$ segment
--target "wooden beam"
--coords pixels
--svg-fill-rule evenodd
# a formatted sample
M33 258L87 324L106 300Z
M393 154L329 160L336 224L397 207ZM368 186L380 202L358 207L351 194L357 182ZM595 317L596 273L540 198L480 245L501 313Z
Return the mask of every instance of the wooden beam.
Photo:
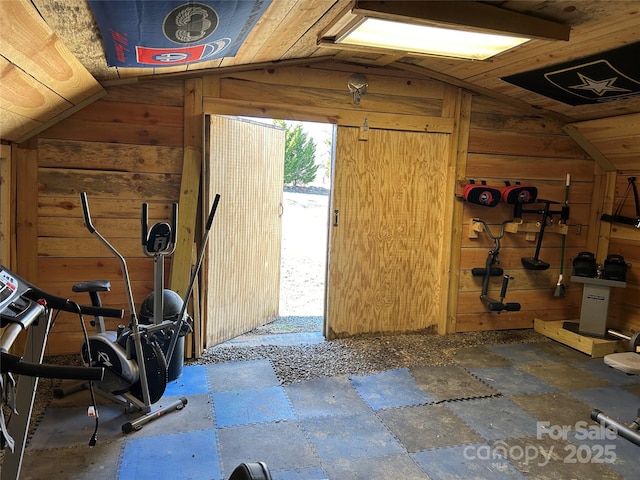
M16 265L17 273L28 281L37 284L38 240L38 159L37 139L33 138L25 144L15 145L12 151L13 159L16 169L16 191L20 193L17 198L16 211L16 238L17 252Z
M183 297L186 292L191 275L192 251L195 235L199 205L198 200L200 192L202 161L203 129L202 96L202 79L190 79L185 81L184 122L184 153L179 202L179 214L176 247L173 257L170 278L170 288Z
M565 125L573 120L561 114L535 107L525 102L494 91L483 87L481 87L455 77L438 72L416 65L409 64L402 62L396 62L389 65L402 70L409 71L416 74L456 86L464 89L499 101L505 104L519 109L524 113L552 120Z
M23 134L16 140L16 143L21 143L40 133L83 109L92 103L103 97L107 94L106 90L102 90L97 93L83 100L52 118L48 119L43 123Z
M223 75L231 73L265 69L270 68L278 68L290 66L308 65L325 61L335 58L332 56L320 56L316 57L312 57L272 61L224 67L191 70L183 72L175 72L163 74L158 73L130 78L114 80L106 80L102 82L102 86L113 86L136 83L142 83L146 81L151 81L173 79L187 79L198 78L212 74L219 75Z
M443 115L450 114L454 116L454 129L450 139L449 154L449 165L447 171L447 188L445 194L448 200L445 204L447 208L444 218L451 218L451 225L458 226L451 229L445 229L447 237L443 239L443 246L449 246L443 251L448 251L449 259L442 258L441 291L447 293L442 295L439 320L437 326L439 335L456 332L457 320L457 311L459 288L463 215L463 203L455 198L455 191L457 182L465 178L467 159L472 97L469 93L450 86L445 95L443 110Z
M12 188L11 173L12 169L11 146L4 144L0 144L0 263L11 268L11 202Z
M606 172L616 171L617 170L613 163L592 144L583 134L575 124L567 124L563 126L563 130L603 169Z

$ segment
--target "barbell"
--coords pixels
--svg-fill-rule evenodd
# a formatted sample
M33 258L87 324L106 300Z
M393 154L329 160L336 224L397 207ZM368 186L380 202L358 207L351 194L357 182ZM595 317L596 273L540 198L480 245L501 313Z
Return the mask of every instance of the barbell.
M612 329L608 329L607 334L612 337L628 342L628 351L636 352L638 347L640 347L640 330L634 334L630 336L618 331Z

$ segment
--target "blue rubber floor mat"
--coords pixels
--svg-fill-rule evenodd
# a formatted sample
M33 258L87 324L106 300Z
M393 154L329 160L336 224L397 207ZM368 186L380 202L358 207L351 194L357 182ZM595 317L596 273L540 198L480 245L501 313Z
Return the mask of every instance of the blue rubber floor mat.
M536 435L537 419L506 398L485 398L446 403L445 406L460 418L477 433L487 440L496 440Z
M231 390L252 389L271 386L278 386L280 383L272 366L268 360L250 360L246 361L229 362L210 365L206 367L210 387L212 392Z
M522 369L517 367L497 367L493 368L477 369L471 368L467 370L479 378L498 392L504 395L520 395L544 393L548 392L557 391L557 388L542 380L536 376L526 372Z
M291 403L298 418L322 416L354 415L352 414L370 412L369 408L358 395L357 391L346 376L320 378L285 386L284 389Z
M553 362L558 362L558 357L540 349L533 347L529 344L499 344L487 346L488 349L502 356L507 359L515 365L522 364L541 364Z
M426 472L431 480L463 480L472 479L476 480L527 479L508 459L494 457L488 445L484 444L471 444L471 445L451 447L414 453L413 457Z
M262 461L272 468L281 471L286 471L298 469L319 469L321 464L310 441L307 437L300 423L296 421L283 421L252 425L245 425L218 429L219 452L224 478L228 477L235 467L241 463Z
M118 480L169 479L187 479L191 480L218 479L222 477L219 463L215 429L144 438L128 438L122 456L119 469Z
M329 417L318 417L301 420L301 422L309 438L323 463L328 465L346 459L366 457L379 457L395 455L404 453L404 450L398 441L389 431L378 417L372 413L349 416Z
M430 449L458 445L462 443L472 443L483 442L482 438L456 415L442 404L433 404L382 410L377 413L384 423L409 453Z
M283 388L273 386L259 388L218 392L212 392L212 399L215 416L216 427L223 427L289 420L294 419L295 415Z
M168 382L163 396L166 397L191 395L205 393L209 393L210 389L208 384L206 367L197 365L184 368L182 375L175 380Z
M608 415L625 423L629 423L637 416L637 412L640 405L637 397L620 387L610 387L606 388L595 388L569 392L571 395L594 408L602 410Z
M435 402L436 398L421 388L411 374L408 368L404 368L363 376L352 376L351 381L361 397L372 409L376 410L431 403Z

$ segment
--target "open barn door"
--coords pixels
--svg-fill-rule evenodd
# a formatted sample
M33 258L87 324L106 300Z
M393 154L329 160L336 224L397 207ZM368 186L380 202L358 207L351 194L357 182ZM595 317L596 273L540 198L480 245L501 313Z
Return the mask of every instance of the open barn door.
M444 231L452 226L445 222L445 203L454 199L445 197L449 134L369 129L366 141L359 141L359 128L338 127L336 146L331 214L332 220L328 274L326 335L329 339L362 333L403 332L436 329L441 311L442 296L440 279L446 247L443 243Z
M245 119L210 115L208 125L208 138L205 175L205 198L221 193L221 200L209 240L207 261L205 265L206 287L203 292L206 318L205 331L206 346L212 346L249 331L278 317L279 299L281 243L281 219L285 142L285 132L278 127Z

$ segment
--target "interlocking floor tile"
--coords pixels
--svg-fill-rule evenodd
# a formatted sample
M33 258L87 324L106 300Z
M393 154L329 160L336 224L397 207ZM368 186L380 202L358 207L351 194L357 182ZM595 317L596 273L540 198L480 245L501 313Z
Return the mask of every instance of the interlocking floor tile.
M209 479L216 480L222 478L216 445L216 430L203 430L199 431L142 438L129 438L125 444L119 468L118 480L162 479L166 478L179 479Z
M419 366L417 367L410 367L410 371L420 387L431 394L439 401L461 399L494 395L498 392L480 381L471 375L461 367L457 366Z
M604 362L603 358L594 358L578 362L572 364L580 371L585 371L593 375L606 380L609 384L618 386L629 385L640 385L640 375L630 375L608 366Z
M524 365L520 366L521 369L534 375L549 384L563 391L575 390L611 386L609 382L586 371L574 368L574 366L562 363L550 363L539 365Z
M481 442L484 440L468 426L457 416L443 405L439 404L398 408L379 411L378 415L409 453L427 449L471 443Z
M567 449L562 453L573 463L584 463L591 464L602 463L609 469L620 475L625 479L637 479L640 471L639 462L639 447L611 431L603 431L602 427L594 422L578 431L569 433L568 440L573 444L573 448Z
M508 398L541 422L548 422L548 427L557 426L567 426L572 429L576 427L577 422L589 421L592 408L565 392L553 392L533 395L513 396ZM541 423L539 428L543 429L543 424Z
M281 385L269 360L250 360L248 361L239 361L208 365L206 366L210 389L213 392L229 390L254 389L256 388Z
M478 346L476 347L462 348L454 353L453 358L455 363L463 367L484 368L506 366L510 366L512 363L504 357L490 350L485 346Z
M498 392L506 396L515 395L535 394L556 391L556 387L551 385L537 377L517 367L496 367L480 369L469 368L470 372L478 377Z
M601 410L610 416L626 423L631 421L636 418L638 409L640 406L640 398L620 387L610 387L606 388L595 388L570 392L570 394L593 408Z
M298 469L320 469L320 461L298 421L283 421L254 425L228 427L217 430L220 460L225 480L229 476L235 467L241 463L264 461L271 471L286 471Z
M557 361L557 357L554 355L537 348L532 348L530 344L522 343L516 344L503 344L491 345L486 348L504 357L516 365L525 363L542 364Z
M580 450L589 456L575 456L576 449L574 444L562 438L552 438L545 435L539 438L535 437L512 439L501 442L500 449L506 453L508 459L521 471L526 473L529 479L550 479L611 480L622 480L622 477L599 459L593 459L590 451L586 452L584 447Z
M175 380L168 382L163 397L178 396L182 396L205 393L209 393L210 390L207 379L207 371L205 366L197 365L183 367L182 375Z
M346 376L320 378L285 386L284 389L292 404L298 418L334 415L351 415L370 411L369 407L362 400L349 380Z
M416 381L407 368L403 368L364 376L352 376L351 381L361 397L369 406L375 410L436 402L436 398L420 388Z
M536 432L537 420L507 398L484 398L443 404L486 440L499 440L512 437L520 437L534 435Z
M117 480L118 462L121 454L122 446L117 442L100 440L92 449L85 442L81 447L53 448L43 450L27 449L24 454L23 461L23 467L19 478L23 480L68 479Z
M490 448L485 444L473 444L418 452L412 455L417 462L427 473L432 480L461 480L472 479L476 480L527 479L508 459L495 458L489 454Z
M59 448L74 446L83 446L87 445L93 433L95 426L95 419L87 416L87 405L78 407L48 408L29 443L30 448L38 449ZM99 418L99 439L105 440L122 437L121 425L128 421L123 408L115 404L98 404Z
M212 393L215 421L217 427L225 427L239 425L244 425L294 419L294 413L282 387L264 387L262 388L216 392Z
M307 468L301 468L279 471L270 470L271 475L273 480L298 480L302 479L307 480L327 480L328 478L327 474L319 467L309 467Z
M424 471L414 462L408 454L399 455L376 458L362 458L338 459L326 466L327 474L327 478L333 479L356 480L427 480L428 478Z
M591 358L586 354L556 341L544 341L546 342L531 343L531 347L551 355L556 358L556 361L571 363L569 362L582 362Z
M302 424L324 465L329 465L339 459L350 459L366 457L377 457L397 455L404 453L404 449L383 424L373 413L349 416L317 417L302 420Z

